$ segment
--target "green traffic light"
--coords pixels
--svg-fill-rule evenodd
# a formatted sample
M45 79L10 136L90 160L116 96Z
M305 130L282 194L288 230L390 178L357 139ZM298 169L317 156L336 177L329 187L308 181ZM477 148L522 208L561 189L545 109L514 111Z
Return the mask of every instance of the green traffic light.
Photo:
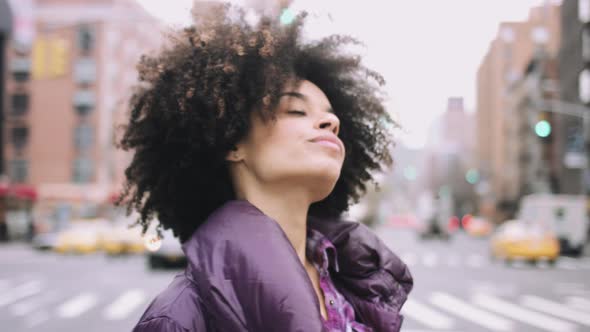
M296 16L293 10L287 8L283 10L280 16L280 23L284 25L288 25L292 23L294 20Z
M477 183L479 180L479 172L475 169L471 169L467 171L466 174L465 178L468 183L473 184Z
M551 125L548 121L544 120L540 120L535 126L535 131L536 135L543 138L548 137L551 133Z

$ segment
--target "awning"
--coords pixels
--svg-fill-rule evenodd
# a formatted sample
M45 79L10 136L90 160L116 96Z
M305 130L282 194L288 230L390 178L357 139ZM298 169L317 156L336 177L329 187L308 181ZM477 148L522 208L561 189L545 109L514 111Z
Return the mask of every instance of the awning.
M33 186L21 184L10 184L12 185L4 184L0 184L0 197L10 196L21 199L25 199L35 201L38 196L37 190Z

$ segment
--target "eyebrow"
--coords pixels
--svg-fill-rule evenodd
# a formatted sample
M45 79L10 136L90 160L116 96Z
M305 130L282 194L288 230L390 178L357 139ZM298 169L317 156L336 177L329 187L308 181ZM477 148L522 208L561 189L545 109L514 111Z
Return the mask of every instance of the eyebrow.
M289 91L289 92L280 93L279 98L286 96L293 97L301 100L307 103L309 100L307 96L298 92L293 91ZM330 113L335 113L333 109L330 106L326 111Z

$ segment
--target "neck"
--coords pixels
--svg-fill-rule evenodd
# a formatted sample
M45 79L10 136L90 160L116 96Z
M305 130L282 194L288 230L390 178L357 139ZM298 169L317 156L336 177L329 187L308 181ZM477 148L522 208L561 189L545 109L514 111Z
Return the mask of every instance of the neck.
M240 194L237 198L246 200L255 206L265 214L277 222L284 232L295 250L301 262L305 265L306 260L305 249L306 251L307 223L307 217L310 204L308 197L304 191L293 190L293 188L275 188L273 190L249 187L247 191Z

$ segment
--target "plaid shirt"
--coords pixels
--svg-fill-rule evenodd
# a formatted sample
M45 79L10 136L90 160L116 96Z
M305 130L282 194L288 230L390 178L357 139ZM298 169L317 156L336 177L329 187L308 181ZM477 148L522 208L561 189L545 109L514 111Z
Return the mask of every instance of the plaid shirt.
M344 297L337 290L330 277L329 266L337 273L338 267L336 254L336 249L330 241L320 233L312 229L308 229L308 233L306 247L306 256L318 271L320 279L320 286L323 292L327 313L327 319L323 319L323 325L326 330L330 332L371 332L372 329L360 323L355 321L355 315L354 310Z

